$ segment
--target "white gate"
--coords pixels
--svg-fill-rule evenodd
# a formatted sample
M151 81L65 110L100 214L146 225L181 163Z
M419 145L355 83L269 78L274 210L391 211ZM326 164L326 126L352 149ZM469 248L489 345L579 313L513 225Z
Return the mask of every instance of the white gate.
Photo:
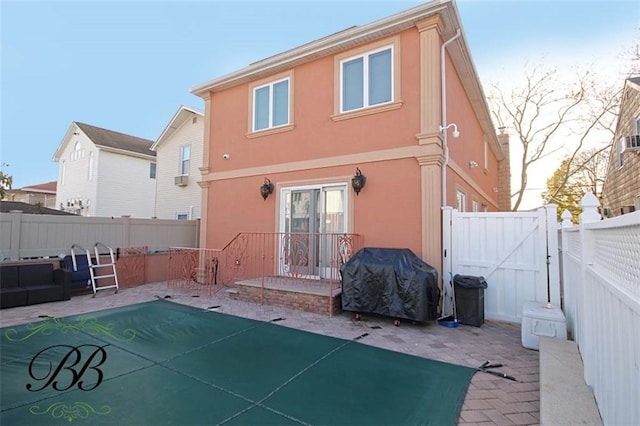
M478 276L483 276L489 285L484 294L485 318L517 322L521 322L523 304L527 301L533 300L546 303L548 299L555 305L560 305L558 238L556 215L557 205L547 205L536 210L523 212L471 213L461 213L449 207L443 208L443 234L444 256L443 262L444 302L443 312L449 316L452 312L452 278L455 274Z

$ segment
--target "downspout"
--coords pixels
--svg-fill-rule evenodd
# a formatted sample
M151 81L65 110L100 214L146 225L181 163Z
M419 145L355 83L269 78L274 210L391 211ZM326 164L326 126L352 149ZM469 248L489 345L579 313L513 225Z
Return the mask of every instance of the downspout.
M446 207L447 203L447 197L446 192L447 188L446 177L446 171L448 164L449 157L448 140L446 91L446 70L445 53L447 45L457 39L461 34L460 29L456 29L456 34L444 42L441 46L441 110L442 123L440 129L443 134L443 162L441 171L442 195L442 208ZM441 219L442 265L442 293L441 308L444 316L444 305L445 299L449 293L444 285L447 281L444 276L445 270L449 270L450 279L449 281L454 319L457 323L457 313L455 307L455 293L453 281L453 277L450 266L447 268L445 264L449 261L450 255L447 251L445 240L444 210L441 211Z
M457 39L461 34L460 29L456 29L456 34L444 42L441 46L441 106L442 110L441 114L442 118L441 130L443 134L443 152L444 158L442 166L442 205L444 208L447 204L446 187L446 173L449 157L448 142L447 135L448 131L447 127L446 98L446 70L445 53L447 45Z

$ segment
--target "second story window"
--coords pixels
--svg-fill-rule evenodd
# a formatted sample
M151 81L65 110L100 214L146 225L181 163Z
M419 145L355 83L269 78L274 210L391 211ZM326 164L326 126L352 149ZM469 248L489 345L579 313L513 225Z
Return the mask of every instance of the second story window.
M289 102L290 78L279 80L253 88L253 132L286 125L290 123L290 107Z
M80 159L85 157L85 151L82 147L81 143L77 141L74 147L74 148L70 153L70 160L72 161Z
M150 171L149 176L151 179L155 179L156 177L156 163L152 162L151 164L150 162Z
M393 46L388 46L357 56L342 60L340 66L340 112L345 112L391 102L393 98Z
M179 171L180 175L189 175L190 167L190 145L182 145L180 152L180 158Z

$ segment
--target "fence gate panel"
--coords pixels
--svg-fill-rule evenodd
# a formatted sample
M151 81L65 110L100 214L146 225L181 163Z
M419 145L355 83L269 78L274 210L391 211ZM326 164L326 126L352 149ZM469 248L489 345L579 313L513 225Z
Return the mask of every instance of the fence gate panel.
M548 293L552 302L559 305L559 274L557 242L556 205L550 205L531 211L524 212L472 213L461 213L454 209L445 208L443 212L443 242L445 249L444 269L445 299L444 312L448 314L452 312L451 302L453 299L451 293L452 277L457 274L479 276L484 276L489 286L485 291L485 317L502 320L520 322L522 306L526 301L533 300L547 303Z

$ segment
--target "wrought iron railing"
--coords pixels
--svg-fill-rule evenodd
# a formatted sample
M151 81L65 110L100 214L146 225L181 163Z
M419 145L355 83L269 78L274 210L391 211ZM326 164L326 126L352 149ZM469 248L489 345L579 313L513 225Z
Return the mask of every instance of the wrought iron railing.
M224 286L236 283L249 283L262 288L284 286L291 288L309 286L321 287L326 290L326 294L333 296L340 287L340 268L363 244L363 236L355 234L300 233L240 233L222 249L206 249L170 248L168 280L169 286L195 288L207 291L212 294L218 291Z
M170 288L179 288L208 293L210 296L220 290L222 286L218 279L219 261L221 250L215 249L207 249L176 247L170 247L167 276L167 283Z

